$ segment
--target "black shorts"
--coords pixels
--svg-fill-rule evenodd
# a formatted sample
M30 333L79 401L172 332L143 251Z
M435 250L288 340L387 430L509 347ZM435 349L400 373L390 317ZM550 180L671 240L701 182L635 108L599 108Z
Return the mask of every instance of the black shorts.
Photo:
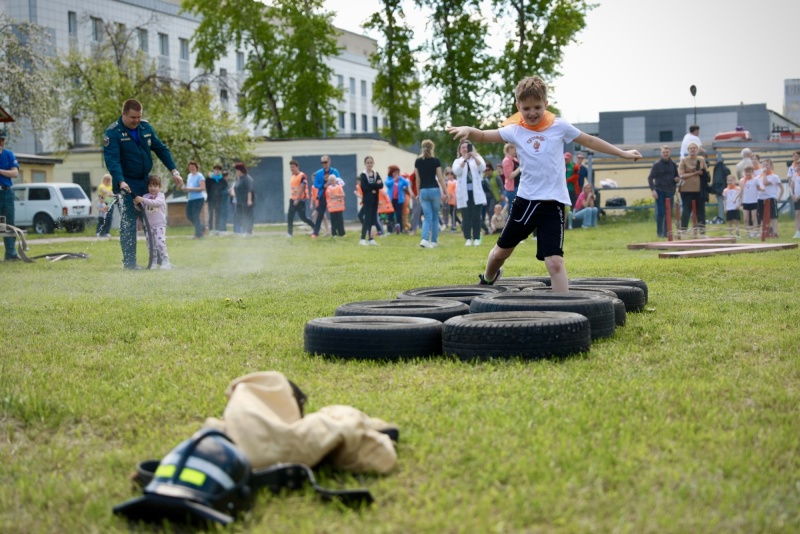
M740 210L736 209L738 210L727 210L726 213L726 221L740 221L741 219L741 214Z
M795 210L800 210L800 199L794 203Z
M753 210L757 210L759 204L755 203L744 203L742 206L743 209L752 211Z
M773 198L770 198L770 220L776 220L778 216L777 211L777 199ZM763 219L764 213L765 199L759 199L757 205L757 212L759 221Z
M563 256L564 225L565 215L564 205L556 201L544 201L528 200L517 196L513 201L509 210L507 223L497 242L497 246L504 249L514 248L535 230L537 230L537 252L536 257L541 261L550 256Z

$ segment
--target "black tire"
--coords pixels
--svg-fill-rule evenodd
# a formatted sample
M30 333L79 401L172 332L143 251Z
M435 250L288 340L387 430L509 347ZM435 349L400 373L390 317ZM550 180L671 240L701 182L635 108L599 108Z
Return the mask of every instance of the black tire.
M580 285L610 285L639 287L643 291L644 295L644 304L648 303L648 287L645 281L637 278L626 278L604 277L589 277L585 278L577 278L569 280L569 284Z
M592 340L613 335L615 328L615 319L614 306L610 297L593 293L580 293L576 291L565 293L551 293L531 291L521 291L505 294L491 295L478 297L473 300L470 306L470 313L476 313L510 311L556 311L577 313L588 317L591 329Z
M34 217L33 222L33 229L36 234L50 234L54 232L55 225L51 217L44 213L39 213Z
M525 276L521 277L503 277L499 282L505 281L518 282L540 282L547 286L551 286L551 280L549 276Z
M417 288L405 291L398 295L398 299L408 299L431 298L456 300L469 305L475 297L509 292L510 288L506 286L462 285L453 285L451 286L441 286Z
M453 318L445 322L442 335L443 349L445 353L454 355L463 360L518 357L526 359L534 359L550 357L561 357L591 350L591 332L589 320L581 314L561 312L525 311L502 312L470 314Z
M623 301L627 312L639 312L645 309L646 299L644 291L641 288L634 286L600 284L595 285L585 284L574 284L570 283L570 289L581 290L603 289L614 293L616 297Z
M306 323L304 333L304 349L310 353L350 359L366 359L389 360L422 357L441 354L441 341L442 323L433 319L414 317L386 316L344 316L313 319Z
M601 287L581 286L569 286L571 292L576 291L597 293L603 295L609 296L612 300L614 304L615 322L617 327L625 326L627 317L626 304L612 291ZM551 288L547 287L540 288L538 287L523 288L522 291L529 291L544 292L551 291ZM630 289L634 289L638 290L638 288L627 288Z
M420 298L422 299L402 299L365 301L342 304L335 309L335 316L389 316L420 317L433 319L443 322L455 316L469 314L469 306L465 303L450 299Z

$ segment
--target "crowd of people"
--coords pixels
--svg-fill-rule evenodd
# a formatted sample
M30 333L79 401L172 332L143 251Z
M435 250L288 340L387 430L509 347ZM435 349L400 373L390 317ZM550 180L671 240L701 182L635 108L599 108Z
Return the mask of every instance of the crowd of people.
M721 153L716 153L716 161L712 170L703 154L705 150L696 138L700 127L692 125L680 149L683 155L677 164L672 160L670 147L666 146L661 147L661 158L652 165L648 179L648 184L656 204L655 214L658 237L667 237L670 230L666 223L667 201L671 207L675 205L675 193L679 193L680 209L679 232L688 234L690 219L692 223L691 233L695 235L706 235L706 205L712 192L716 197L719 212L711 221L719 224L727 223L728 235L741 238L740 226L744 226L744 236L751 238L760 238L766 208L769 225L766 231L768 237L778 237L778 204L784 195L784 188L780 178L775 172L774 164L771 158L762 158L747 147L741 151L741 160L735 165L735 175L726 164ZM796 213L800 202L800 151L794 151L787 175L790 194L795 210L795 238L800 240L800 216Z

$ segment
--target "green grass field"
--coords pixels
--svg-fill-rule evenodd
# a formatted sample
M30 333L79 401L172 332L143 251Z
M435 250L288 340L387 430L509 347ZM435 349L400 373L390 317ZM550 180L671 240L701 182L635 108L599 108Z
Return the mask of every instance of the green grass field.
M118 241L39 243L32 239L29 255L66 251L90 253L89 260L0 264L3 281L0 356L0 532L128 532L129 526L110 512L113 505L133 496L128 477L139 460L161 457L200 427L206 417L223 414L226 384L240 375L261 370L280 370L309 394L308 412L330 404L349 404L399 426L398 468L387 477L321 473L321 484L338 488L366 486L377 500L372 508L355 512L320 502L311 491L275 496L262 492L251 514L228 530L235 532L533 533L538 532L797 532L800 528L800 323L798 250L681 260L658 259L656 251L628 251L626 244L654 240L655 223L618 220L595 229L567 232L564 257L569 275L638 277L650 285L647 311L632 315L613 337L594 342L590 352L562 360L465 362L441 356L393 363L328 360L303 352L303 327L309 319L333 315L336 305L360 300L393 298L403 290L425 286L476 283L493 239L485 238L483 247L464 247L460 235L445 233L437 250L420 249L418 236L389 236L377 247L359 247L355 230L342 240L307 238L302 227L287 241L282 227L262 227L252 239L229 237L190 241L187 229L170 230L171 271L123 271ZM519 247L505 268L506 276L546 275L530 241ZM781 220L781 241L789 242L794 222Z

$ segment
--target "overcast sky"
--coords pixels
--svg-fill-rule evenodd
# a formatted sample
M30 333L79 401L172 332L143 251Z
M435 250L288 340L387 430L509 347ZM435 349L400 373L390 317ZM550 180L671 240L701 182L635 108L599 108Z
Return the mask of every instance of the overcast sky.
M784 79L800 78L800 0L671 0L667 2L655 2L651 0L597 0L598 6L588 13L586 27L578 36L579 43L567 47L561 70L563 75L555 81L550 103L560 108L563 117L572 122L593 122L598 120L600 111L614 111L704 106L766 103L769 109L783 114ZM363 35L360 23L380 6L379 0L358 0L358 15L353 15L353 0L325 0L326 9L338 13L334 25ZM420 42L430 33L425 30L426 19L408 0L406 14L417 34L416 40ZM691 84L697 87L696 102L689 91Z

